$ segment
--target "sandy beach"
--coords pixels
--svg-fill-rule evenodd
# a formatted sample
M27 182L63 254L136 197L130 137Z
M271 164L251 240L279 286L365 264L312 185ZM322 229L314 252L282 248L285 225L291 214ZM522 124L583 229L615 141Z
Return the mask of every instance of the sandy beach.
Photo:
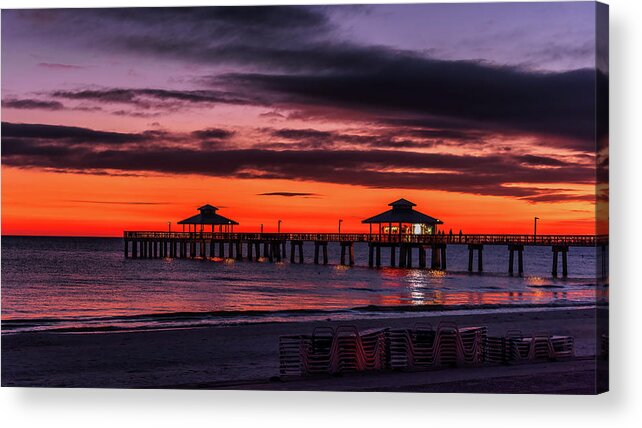
M517 312L468 315L429 314L419 317L356 320L350 323L362 329L373 327L410 327L419 322L436 324L440 321L454 321L460 326L486 325L490 335L500 335L511 329L519 329L526 333L546 332L574 336L576 341L576 358L571 361L471 368L453 368L419 372L388 372L347 374L340 376L282 380L278 378L278 339L281 334L310 334L316 325L338 325L333 321L253 324L170 330L99 333L23 333L2 336L2 386L19 386L130 388L166 388L373 391L395 391L557 393L590 393L595 392L596 360L595 309L536 309Z

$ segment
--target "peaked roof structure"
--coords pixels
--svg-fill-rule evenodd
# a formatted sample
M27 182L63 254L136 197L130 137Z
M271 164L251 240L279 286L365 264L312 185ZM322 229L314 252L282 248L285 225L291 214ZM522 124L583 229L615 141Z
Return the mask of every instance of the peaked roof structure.
M414 210L413 207L417 205L403 198L389 204L387 204L393 208L389 210L369 218L362 221L362 223L400 223L423 224L429 224L433 225L438 224L444 224L441 220L435 218Z
M196 224L219 225L238 225L239 223L235 221L217 214L218 208L208 204L198 208L200 214L195 215L186 219L179 221L178 224Z
M396 207L412 207L416 206L416 204L407 200L403 198L388 204L389 206Z

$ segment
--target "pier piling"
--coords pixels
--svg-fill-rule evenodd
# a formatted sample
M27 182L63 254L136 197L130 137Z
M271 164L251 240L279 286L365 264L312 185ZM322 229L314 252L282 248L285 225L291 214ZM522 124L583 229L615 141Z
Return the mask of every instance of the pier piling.
M290 244L290 262L294 264L295 262L296 255L296 251L298 248L298 252L299 256L298 259L298 263L302 264L304 262L303 251L303 241L291 241ZM314 254L318 254L318 250L316 250ZM318 265L318 261L317 259L317 263Z
M341 265L346 265L345 257L347 252L348 256L348 265L353 266L354 264L354 249L353 242L351 241L343 241L345 242L340 242L341 250L341 259L340 261Z
M468 243L468 272L474 272L475 250L477 254L476 271L483 272L483 245L507 245L509 253L508 262L508 275L524 274L523 256L524 246L552 246L553 260L551 272L554 277L568 277L568 252L570 247L594 247L596 252L596 277L605 278L608 274L608 236L558 235L539 236L535 241L531 235L463 235L457 236L404 234L394 235L311 233L269 234L213 232L124 232L123 253L125 258L147 259L170 258L199 258L205 260L216 257L225 258L225 246L228 252L227 257L244 261L243 245L247 244L247 261L260 259L263 244L263 257L278 262L286 259L288 240L290 244L290 263L304 263L303 242L314 242L314 264L320 264L323 255L323 265L328 263L327 249L329 242L338 242L341 248L340 264L351 266L355 265L354 242L361 242L368 245L368 267L381 267L381 248L390 248L390 267L413 268L413 249L417 247L419 268L427 268L427 249L431 250L430 268L447 270L446 251L448 244ZM400 254L397 260L397 248ZM561 257L561 273L559 264ZM216 249L218 243L218 255Z
M562 255L562 275L565 279L568 275L568 267L567 260L568 246L559 245L552 246L553 257L552 276L557 278L558 274L558 261L559 259L558 256L560 252Z
M478 272L483 272L483 244L469 244L468 247L469 252L468 267L468 271L471 272L473 271L473 256L474 251L477 251L477 262Z
M431 269L436 270L440 269L441 265L441 254L440 245L436 244L431 246Z
M315 242L314 259L314 263L317 264L319 263L319 243L317 242Z
M509 262L508 271L509 275L513 276L514 272L514 255L517 251L518 259L518 275L521 276L523 275L523 255L524 245L508 245L509 255Z
M424 246L420 246L418 251L419 253L419 267L421 268L425 268L426 266L426 250Z

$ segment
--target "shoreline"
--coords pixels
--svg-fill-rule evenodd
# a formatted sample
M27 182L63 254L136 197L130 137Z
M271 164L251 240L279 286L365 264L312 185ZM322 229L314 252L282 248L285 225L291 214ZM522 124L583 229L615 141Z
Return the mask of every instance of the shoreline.
M187 329L277 323L300 322L335 321L348 323L353 320L366 319L414 318L459 315L482 315L486 314L543 311L593 309L608 308L608 304L580 302L551 302L540 304L534 303L463 305L437 305L370 306L356 307L347 309L327 310L306 309L267 311L228 311L160 313L118 316L67 318L36 318L2 319L1 336L37 332L90 334ZM127 323L139 323L145 320L149 324L137 326L127 326ZM87 325L71 326L85 323L104 323L96 326ZM7 325L16 325L7 329Z
M346 321L326 321L281 322L181 329L91 334L36 332L2 335L2 386L47 387L155 388L252 389L279 389L352 390L407 390L447 390L454 385L434 386L440 378L447 383L464 382L458 392L474 391L488 382L480 383L479 379L495 379L498 388L508 381L500 379L508 375L517 378L530 377L532 383L542 386L542 391L589 391L594 385L597 363L596 322L605 318L609 309L596 307L587 309L562 308L524 312L429 316L361 319ZM489 335L500 335L511 329L520 329L526 334L543 332L574 336L577 359L565 362L522 365L517 370L509 366L495 366L438 370L411 374L392 372L363 373L324 378L307 378L296 381L274 382L279 373L278 339L281 335L310 334L316 326L350 324L362 329L378 327L411 328L417 323L430 323L436 326L440 320L456 322L460 326L487 325ZM551 382L551 376L557 376L560 382ZM571 372L577 374L565 380Z

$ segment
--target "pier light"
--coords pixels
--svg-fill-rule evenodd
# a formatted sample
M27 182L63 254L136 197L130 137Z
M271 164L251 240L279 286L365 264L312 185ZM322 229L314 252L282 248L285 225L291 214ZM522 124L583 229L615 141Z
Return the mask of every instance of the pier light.
M168 232L172 233L171 232L171 222L168 221Z
M534 217L534 232L533 234L535 238L537 235L537 221L541 218L537 217Z
M338 233L340 236L341 232L341 225L343 221L343 219L339 219L338 224Z
M278 221L277 228L277 233L281 234L280 233L282 220L279 219Z

